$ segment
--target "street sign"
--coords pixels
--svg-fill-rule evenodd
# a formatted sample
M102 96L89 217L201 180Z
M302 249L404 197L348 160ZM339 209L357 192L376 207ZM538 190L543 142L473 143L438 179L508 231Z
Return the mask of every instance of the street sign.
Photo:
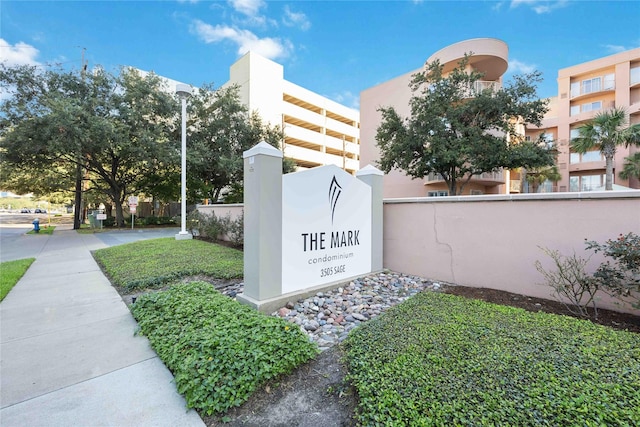
M134 196L130 196L128 199L128 203L130 207L133 207L137 206L138 202L138 197Z
M99 220L105 220L107 219L107 215L105 214L97 214L96 219Z
M136 205L130 205L129 207L130 213L134 214L135 212L136 214Z

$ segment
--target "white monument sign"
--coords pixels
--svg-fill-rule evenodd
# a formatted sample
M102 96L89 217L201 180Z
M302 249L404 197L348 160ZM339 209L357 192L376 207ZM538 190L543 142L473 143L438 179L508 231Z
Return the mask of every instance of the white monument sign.
M315 286L338 281L371 272L371 187L336 166L330 165L283 176L282 199L282 293L288 293Z

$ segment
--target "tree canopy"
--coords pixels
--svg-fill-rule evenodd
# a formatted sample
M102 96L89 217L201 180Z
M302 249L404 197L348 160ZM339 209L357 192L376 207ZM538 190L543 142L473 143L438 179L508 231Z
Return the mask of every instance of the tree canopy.
M188 143L188 199L193 200L209 199L216 201L223 195L223 191L231 186L243 182L243 152L249 149L263 140L279 149L284 136L280 127L266 125L256 112L249 112L247 107L241 103L237 85L214 90L212 86L206 85L201 88L189 99L187 109Z
M2 139L3 161L31 175L53 170L59 170L67 179L59 182L68 182L70 173L75 170L84 181L88 181L93 191L101 192L112 201L116 209L116 223L124 226L122 205L127 195L140 193L149 189L141 178L154 173L172 171L163 166L171 164L175 145L169 138L177 109L177 100L163 88L163 80L152 74L142 76L134 69L124 68L115 76L99 68L90 73L67 72L52 70L42 72L35 67L24 66L15 68L1 68L0 79L3 85L11 87L13 94L1 107L0 135ZM48 191L47 187L37 186L31 190Z
M497 90L492 83L482 82L483 74L469 68L470 53L451 72L445 75L442 64L437 60L425 66L424 70L413 75L410 86L413 93L409 103L411 114L406 118L401 117L394 107L380 107L382 120L377 130L376 141L381 153L378 164L383 171L388 172L393 169L399 169L415 179L421 179L431 173L439 174L446 183L451 194L461 194L465 186L474 175L496 171L502 168L514 169L520 167L535 168L553 165L555 158L554 151L541 141L525 141L517 126L523 123L539 124L547 109L547 101L539 99L536 94L536 83L542 80L539 72L514 77L514 81Z
M578 137L571 140L571 147L575 152L582 153L593 150L599 150L601 154L605 157L605 190L613 190L613 165L617 147L623 145L628 146L632 144L640 145L640 124L636 124L631 126L627 126L627 114L623 107L616 107L599 113L591 120L578 128Z
M8 67L0 64L0 86L9 96L0 103L0 149L1 175L5 189L45 195L55 191L76 192L76 214L79 219L80 194L85 193L99 194L115 207L116 224L124 226L123 204L129 195L143 195L165 201L178 200L180 192L180 137L181 125L180 102L165 80L153 74L143 74L134 69L125 67L116 76L98 67L91 73L73 71L45 70L30 66ZM279 126L271 127L263 123L257 113L250 114L239 98L237 86L214 90L213 85L205 85L188 101L187 160L188 200L198 202L205 198L217 200L223 189L242 181L242 152L264 139L276 147L283 138Z

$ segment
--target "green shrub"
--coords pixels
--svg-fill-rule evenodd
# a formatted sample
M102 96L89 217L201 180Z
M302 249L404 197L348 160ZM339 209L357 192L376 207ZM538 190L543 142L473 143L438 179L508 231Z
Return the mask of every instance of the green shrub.
M587 249L592 249L595 253L602 252L608 259L599 266L594 274L594 278L600 282L611 294L618 297L624 301L631 300L632 304L635 308L640 308L640 236L633 233L629 233L625 235L620 234L618 238L614 240L610 239L603 244L593 241L586 241Z
M541 426L565 426L640 425L640 335L608 328L571 317L532 312L434 292L425 292L389 310L383 315L355 329L345 341L349 377L360 398L358 415L361 425L414 426Z
M317 354L317 348L298 327L278 318L267 316L218 293L210 284L202 282L174 285L168 291L149 294L140 297L131 309L143 334L148 337L158 355L173 373L178 391L185 396L187 405L207 414L220 413L243 403L265 381L286 373Z

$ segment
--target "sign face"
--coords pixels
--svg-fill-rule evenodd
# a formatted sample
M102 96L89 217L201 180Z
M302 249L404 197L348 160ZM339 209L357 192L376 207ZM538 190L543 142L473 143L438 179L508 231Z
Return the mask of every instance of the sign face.
M128 201L129 206L133 206L133 207L137 206L138 202L138 197L134 196L129 196Z
M96 217L97 220L105 220L107 219L107 215L105 214L97 214Z
M136 212L136 205L130 205L129 208L131 214L135 214Z
M329 165L283 176L282 246L282 292L287 293L311 287L334 282L371 272L371 187L336 166Z

